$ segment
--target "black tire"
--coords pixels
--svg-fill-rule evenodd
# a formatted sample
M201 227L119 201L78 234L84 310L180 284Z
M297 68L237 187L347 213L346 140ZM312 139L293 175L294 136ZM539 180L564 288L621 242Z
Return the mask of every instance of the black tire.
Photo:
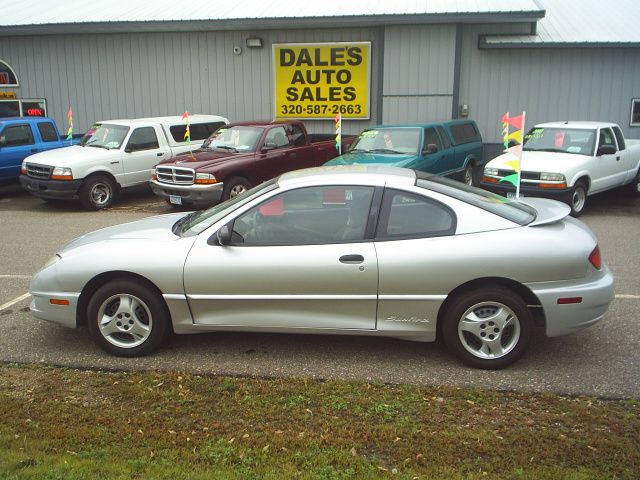
M569 198L567 202L571 209L570 215L574 217L579 217L584 211L586 206L587 200L587 187L585 181L578 181L575 185L572 190Z
M530 342L533 320L525 302L516 293L498 286L484 288L461 294L453 298L443 317L442 335L446 346L467 365L475 368L486 369L502 369L517 361L525 352ZM472 315L474 319L463 322Z
M634 179L628 186L628 190L631 195L636 197L640 196L640 170L639 170L636 175Z
M252 184L246 178L242 177L234 177L225 182L225 185L223 191L223 201L225 201L252 188Z
M98 210L110 207L115 199L116 193L116 186L113 180L109 176L98 174L90 177L84 180L79 190L79 195L80 201L83 207L88 210Z
M475 176L475 170L474 165L471 161L465 168L463 175L463 182L468 185L473 187L476 183Z
M144 284L127 279L111 281L99 288L90 299L87 309L87 322L89 331L97 344L107 352L117 356L126 357L133 357L146 355L156 350L161 346L171 333L170 316L166 305L160 296ZM107 320L101 323L101 319Z

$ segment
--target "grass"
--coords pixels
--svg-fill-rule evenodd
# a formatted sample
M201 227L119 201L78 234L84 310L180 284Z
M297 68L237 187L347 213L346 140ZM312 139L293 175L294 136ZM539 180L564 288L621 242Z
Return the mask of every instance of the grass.
M0 478L5 479L249 479L362 479L385 478L410 479L637 479L640 471L640 402L490 391L346 382L319 382L301 379L271 380L200 376L177 373L96 372L36 366L0 365Z

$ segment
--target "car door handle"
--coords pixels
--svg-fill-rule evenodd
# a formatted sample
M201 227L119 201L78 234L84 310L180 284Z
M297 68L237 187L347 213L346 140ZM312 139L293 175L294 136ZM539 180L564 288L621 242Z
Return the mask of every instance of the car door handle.
M164 153L162 152L155 154L159 157L164 155Z
M118 164L121 162L117 161L113 161L109 163L113 164Z
M616 161L619 161L620 160L620 156L617 156L616 159Z
M353 254L349 255L344 255L339 258L340 263L351 264L356 264L361 263L364 261L364 257L362 255L356 254Z

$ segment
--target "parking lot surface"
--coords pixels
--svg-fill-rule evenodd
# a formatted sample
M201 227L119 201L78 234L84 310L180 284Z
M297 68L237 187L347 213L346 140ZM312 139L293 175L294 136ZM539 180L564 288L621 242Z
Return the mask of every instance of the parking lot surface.
M548 339L539 331L525 357L508 369L495 372L469 369L457 361L440 343L426 344L379 338L231 333L178 336L157 354L145 358L125 359L106 355L92 342L85 329L71 330L35 319L28 312L29 298L26 294L30 278L63 244L81 234L100 228L175 210L143 188L127 193L109 210L86 213L75 203L46 203L21 191L18 186L0 186L0 221L2 236L0 261L0 362L41 363L81 368L173 370L205 374L245 375L269 377L302 377L451 386L591 395L609 397L640 398L640 284L637 240L640 236L640 199L631 199L625 192L614 191L591 198L583 220L598 236L603 256L616 277L616 297L603 321L574 335Z

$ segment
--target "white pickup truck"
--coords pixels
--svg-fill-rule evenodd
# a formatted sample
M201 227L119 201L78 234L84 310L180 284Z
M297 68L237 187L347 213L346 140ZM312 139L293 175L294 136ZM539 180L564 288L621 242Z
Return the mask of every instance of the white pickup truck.
M521 168L520 192L524 196L553 198L567 203L571 208L571 215L577 217L583 213L588 196L617 187L626 186L633 195L640 195L640 140L625 140L619 125L610 123L566 121L540 124L531 129L524 138ZM508 152L486 163L480 187L507 196L512 196L516 189L512 184L500 180L515 172L511 163L515 157Z
M28 157L22 162L20 184L30 193L46 200L78 199L86 209L96 210L108 207L112 204L120 189L148 183L155 165L178 154L199 148L203 141L221 126L229 123L227 119L216 115L189 115L191 143L184 142L186 123L180 116L101 121L94 124L78 145L40 153Z

